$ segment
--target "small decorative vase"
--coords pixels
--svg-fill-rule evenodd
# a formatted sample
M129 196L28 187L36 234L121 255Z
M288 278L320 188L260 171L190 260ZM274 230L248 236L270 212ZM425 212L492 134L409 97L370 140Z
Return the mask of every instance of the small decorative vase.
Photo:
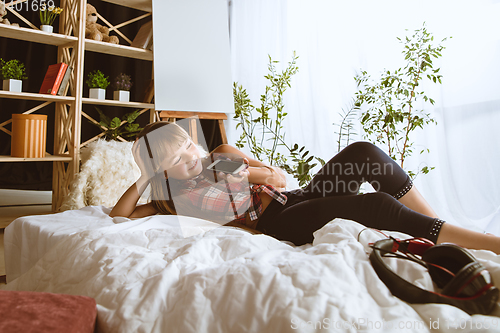
M33 114L12 114L12 123L11 156L15 157L32 158L45 158L47 123L47 115Z
M119 90L113 92L113 99L118 101L125 102L129 102L130 100L130 91Z
M101 88L90 88L89 93L89 98L96 99L105 99L105 94L106 90Z
M52 33L53 31L53 26L49 25L41 25L40 27L41 31L48 32L48 33Z
M3 80L3 90L7 91L16 92L22 92L22 80L8 79L10 80Z

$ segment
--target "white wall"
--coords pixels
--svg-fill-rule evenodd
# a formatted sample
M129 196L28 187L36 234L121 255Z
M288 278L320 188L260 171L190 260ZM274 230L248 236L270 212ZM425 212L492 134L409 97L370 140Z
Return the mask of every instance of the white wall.
M157 110L212 112L234 112L230 63L228 12L226 0L155 0L153 4L153 23L155 106Z

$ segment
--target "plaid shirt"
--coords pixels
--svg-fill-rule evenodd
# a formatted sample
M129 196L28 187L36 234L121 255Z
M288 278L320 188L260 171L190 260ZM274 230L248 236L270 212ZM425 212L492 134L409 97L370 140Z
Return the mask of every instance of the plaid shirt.
M251 221L258 219L261 215L263 210L262 206L262 202L258 194L263 191L283 205L287 202L287 197L270 185L259 185L249 184L245 182L237 183L228 183L224 181L215 182L202 175L196 177L183 182L183 195L190 199L187 201L197 208L199 214L194 214L194 210L184 213L187 215L200 215L200 217L220 223L226 223L232 221L246 225L246 213L248 212ZM185 212L177 212L182 214Z

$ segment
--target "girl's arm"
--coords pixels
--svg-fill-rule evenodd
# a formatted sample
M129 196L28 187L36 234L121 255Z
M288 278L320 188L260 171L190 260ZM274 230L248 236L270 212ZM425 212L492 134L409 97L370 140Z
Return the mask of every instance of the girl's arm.
M236 223L238 222L231 221L231 222L224 224L224 226L228 226L240 228L245 230L253 234L261 234L263 233L255 229L253 229L241 223Z
M148 216L156 214L158 212L154 208L151 203L137 206L137 203L140 197L145 190L149 183L149 179L153 176L154 171L143 162L141 151L141 147L144 149L141 144L141 142L136 139L136 141L133 145L132 150L132 154L135 161L140 170L141 174L139 178L121 197L110 213L110 217L121 216L131 218L135 218Z
M143 179L145 178L140 177L137 182L132 185L122 196L117 203L113 208L109 215L110 217L121 216L131 218L136 218L148 216L156 214L157 212L154 208L151 203L146 204L137 206L137 202L147 186L148 182Z
M262 162L255 159L249 157L238 149L230 145L226 144L222 144L212 151L212 153L231 154L235 154L247 159L249 161L249 165L248 172L249 170L248 182L256 184L261 184L272 185L277 188L286 188L286 178L283 170L277 167L273 166L269 166Z

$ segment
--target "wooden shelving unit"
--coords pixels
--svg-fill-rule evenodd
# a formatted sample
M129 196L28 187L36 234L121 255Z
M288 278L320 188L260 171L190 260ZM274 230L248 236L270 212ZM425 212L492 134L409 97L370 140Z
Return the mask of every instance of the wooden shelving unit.
M33 28L16 27L0 24L0 37L43 44L49 47L57 47L58 55L54 62L64 62L73 67L73 72L71 78L67 96L57 96L26 92L14 93L0 90L0 98L38 101L42 104L22 113L33 113L50 104L55 102L56 114L54 136L54 155L48 155L44 158L19 158L7 156L0 156L0 162L22 162L45 161L53 163L53 190L52 207L53 211L57 211L61 205L64 197L68 194L71 181L79 171L79 151L82 146L101 136L97 136L81 144L81 127L82 117L95 121L82 111L83 104L102 105L141 109L141 113L150 112L150 122L159 119L154 110L154 104L138 102L122 102L111 100L97 100L83 97L84 67L85 52L92 52L141 60L153 61L153 52L124 45L117 45L85 39L86 0L61 0L60 5L64 9L59 20L59 33L48 33L40 31L32 23L27 23ZM151 12L151 0L135 1L110 1L116 4L143 10L148 7ZM113 26L109 25L103 17L98 17L109 26L110 30L119 32L119 28L150 15L146 13L135 19ZM11 123L10 120L0 124L0 130L12 134L5 126ZM6 3L7 10L14 12L9 7L10 3ZM143 3L138 8L136 3ZM19 0L16 3L29 1Z

